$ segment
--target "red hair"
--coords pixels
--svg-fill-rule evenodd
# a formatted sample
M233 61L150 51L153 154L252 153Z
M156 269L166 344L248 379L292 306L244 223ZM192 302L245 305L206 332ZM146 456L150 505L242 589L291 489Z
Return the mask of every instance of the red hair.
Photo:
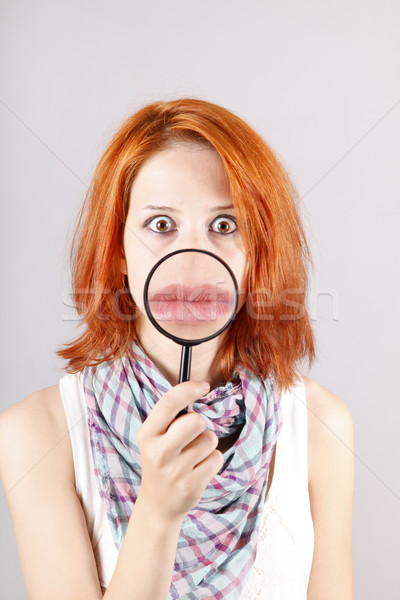
M65 371L72 373L80 371L87 365L93 365L128 353L131 341L136 339L135 320L137 309L127 286L127 278L122 272L124 226L129 206L130 189L140 166L153 154L177 142L192 142L205 144L217 151L223 162L228 178L239 230L247 252L248 267L247 300L231 325L221 353L221 366L224 377L229 380L236 364L241 363L263 378L274 373L283 390L295 382L297 362L307 356L310 366L315 357L315 341L306 305L308 286L308 268L311 258L298 210L298 197L290 178L275 154L259 134L232 112L215 104L200 99L185 98L172 101L159 101L143 107L122 123L106 149L97 165L76 224L71 250L72 289L78 313L86 326L84 333L55 354L69 361Z

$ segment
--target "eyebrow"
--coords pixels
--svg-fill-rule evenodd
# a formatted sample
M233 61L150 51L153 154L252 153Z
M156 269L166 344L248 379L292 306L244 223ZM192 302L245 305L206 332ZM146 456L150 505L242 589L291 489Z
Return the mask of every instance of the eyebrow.
M172 212L180 213L181 211L175 208L163 205L148 205L144 207L143 206L142 210L166 210ZM210 210L216 210L214 211L233 209L233 205L223 205L219 206L216 206L211 208Z

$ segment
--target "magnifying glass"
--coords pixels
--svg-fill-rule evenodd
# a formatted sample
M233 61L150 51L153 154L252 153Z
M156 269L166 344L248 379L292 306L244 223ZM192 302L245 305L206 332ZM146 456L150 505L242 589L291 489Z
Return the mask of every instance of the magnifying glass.
M238 287L236 279L231 269L220 257L206 250L188 249L181 249L166 255L155 264L147 276L144 288L144 306L148 317L157 330L170 339L182 346L179 376L179 383L189 380L190 376L192 347L215 338L225 330L234 318L238 303ZM187 413L187 406L177 416Z

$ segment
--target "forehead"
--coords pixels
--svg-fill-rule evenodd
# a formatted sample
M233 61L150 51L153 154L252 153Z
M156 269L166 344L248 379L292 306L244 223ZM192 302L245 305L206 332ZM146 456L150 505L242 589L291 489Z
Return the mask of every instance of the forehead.
M130 194L130 204L138 208L142 205L159 203L166 204L172 201L176 204L190 199L205 203L230 197L229 181L222 160L216 150L198 145L188 145L184 144L165 149L151 156L140 168L133 183Z

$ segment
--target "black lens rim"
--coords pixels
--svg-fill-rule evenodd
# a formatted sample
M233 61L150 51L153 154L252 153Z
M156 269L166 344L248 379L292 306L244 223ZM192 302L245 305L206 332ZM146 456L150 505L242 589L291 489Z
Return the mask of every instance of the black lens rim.
M170 339L182 346L193 346L213 339L222 333L228 327L235 317L238 304L238 296L239 294L237 282L234 274L225 261L210 251L199 249L188 248L174 251L161 258L151 269L146 279L143 294L144 305L148 318L158 331ZM150 309L148 301L148 290L152 276L156 270L164 261L173 256L185 252L193 252L207 254L220 262L227 270L231 277L234 284L235 292L235 301L233 310L230 317L223 327L213 334L206 337L193 340L189 340L175 336L162 328L153 316Z

